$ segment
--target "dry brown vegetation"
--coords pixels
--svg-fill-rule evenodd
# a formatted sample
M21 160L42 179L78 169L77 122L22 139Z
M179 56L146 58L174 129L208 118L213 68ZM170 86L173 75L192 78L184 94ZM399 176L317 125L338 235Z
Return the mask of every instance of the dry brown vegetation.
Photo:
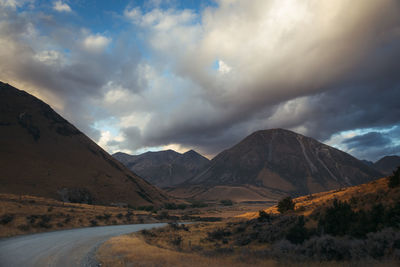
M376 261L370 259L366 260L360 260L356 262L348 262L326 261L322 262L314 261L302 261L298 262L283 258L277 259L272 259L261 253L266 249L265 245L251 246L247 246L240 248L233 246L234 241L229 241L225 243L223 239L216 242L212 240L209 233L215 233L225 227L225 223L199 223L197 224L184 226L170 225L166 227L157 229L143 231L139 234L132 234L115 237L109 240L100 247L97 254L97 259L104 267L113 266L191 266L195 267L200 266L232 266L236 267L247 266L320 266L328 267L333 266L351 266L355 267L368 266L386 267L397 266L398 263L390 260Z
M132 266L133 263L136 266L244 266L254 265L261 266L277 266L276 262L271 260L265 261L237 261L237 257L228 256L224 257L216 256L208 256L180 251L174 249L161 247L149 244L142 238L135 235L127 235L123 236L117 237L111 239L101 246L98 252L98 260L101 262L102 266Z
M389 188L387 177L367 184L296 198L296 210L283 215L279 214L276 207L271 207L264 212L248 213L243 216L215 223L199 223L188 225L171 224L160 229L145 230L138 234L117 237L104 244L100 249L99 260L107 266L129 266L133 263L139 266L205 266L239 266L243 265L270 266L398 266L400 255L400 235L398 222L400 197L400 187ZM351 224L357 228L346 228L347 232L329 235L319 228L329 210L338 214L344 211L355 219L364 218ZM373 227L369 229L356 229L364 223ZM383 207L380 217L373 217ZM371 219L377 219L379 223L371 224ZM335 211L335 202L339 205Z
M81 227L103 225L124 224L150 222L157 221L150 212L132 210L125 208L83 204L67 203L45 198L25 195L21 196L10 194L0 194L0 237L6 237L15 235L48 231Z

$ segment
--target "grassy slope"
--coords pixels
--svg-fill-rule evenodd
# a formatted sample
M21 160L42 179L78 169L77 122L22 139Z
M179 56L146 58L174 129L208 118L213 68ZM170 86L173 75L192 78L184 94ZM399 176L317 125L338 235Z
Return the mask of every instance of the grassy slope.
M327 206L331 204L335 198L342 201L350 201L353 197L353 201L362 200L358 201L358 205L354 205L358 208L362 207L368 209L378 201L385 206L391 205L400 199L400 188L389 190L388 185L388 178L382 178L365 184L341 189L307 195L292 199L296 204L296 214L308 216L315 210ZM258 217L258 212L250 212L238 216L238 217L248 219L253 219ZM278 214L277 206L276 205L264 210L266 213Z

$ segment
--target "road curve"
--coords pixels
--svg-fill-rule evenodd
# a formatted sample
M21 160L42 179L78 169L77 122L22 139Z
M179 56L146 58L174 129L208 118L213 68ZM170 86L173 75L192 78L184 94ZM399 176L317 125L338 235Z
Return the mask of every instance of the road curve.
M143 224L129 225L107 226L82 228L43 233L14 237L0 240L0 266L8 267L51 266L91 266L95 263L90 261L90 256L99 245L111 237L151 228L166 225L165 224Z

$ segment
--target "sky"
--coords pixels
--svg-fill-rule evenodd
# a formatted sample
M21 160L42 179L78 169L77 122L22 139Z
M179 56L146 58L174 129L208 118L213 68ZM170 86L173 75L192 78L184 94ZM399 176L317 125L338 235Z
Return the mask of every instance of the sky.
M120 151L136 154L151 150L173 149L180 152L194 149L210 158L233 145L256 130L275 128L285 128L311 137L345 151L360 159L375 161L386 155L400 155L400 2L396 0L218 0L198 1L194 0L104 1L62 0L53 1L31 0L0 0L0 80L39 97L110 153Z

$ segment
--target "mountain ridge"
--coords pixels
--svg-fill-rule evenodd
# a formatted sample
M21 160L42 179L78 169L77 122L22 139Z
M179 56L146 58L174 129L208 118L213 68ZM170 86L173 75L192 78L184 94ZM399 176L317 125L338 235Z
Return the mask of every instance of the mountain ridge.
M400 166L400 156L394 155L388 155L390 156L385 156L380 159L373 164L374 168L378 170L387 175L391 175L395 169L399 166Z
M0 192L18 194L25 194L52 198L66 201L102 204L125 203L132 205L138 205L161 204L172 199L166 194L142 179L122 165L75 127L57 113L47 104L33 96L8 84L0 82L0 148Z
M190 150L184 153L179 153L170 149L169 150L159 151L151 151L136 155L131 155L120 152L113 154L113 156L131 170L137 173L149 182L161 187L170 187L179 184L196 175L208 166L209 160L200 154L193 150Z

